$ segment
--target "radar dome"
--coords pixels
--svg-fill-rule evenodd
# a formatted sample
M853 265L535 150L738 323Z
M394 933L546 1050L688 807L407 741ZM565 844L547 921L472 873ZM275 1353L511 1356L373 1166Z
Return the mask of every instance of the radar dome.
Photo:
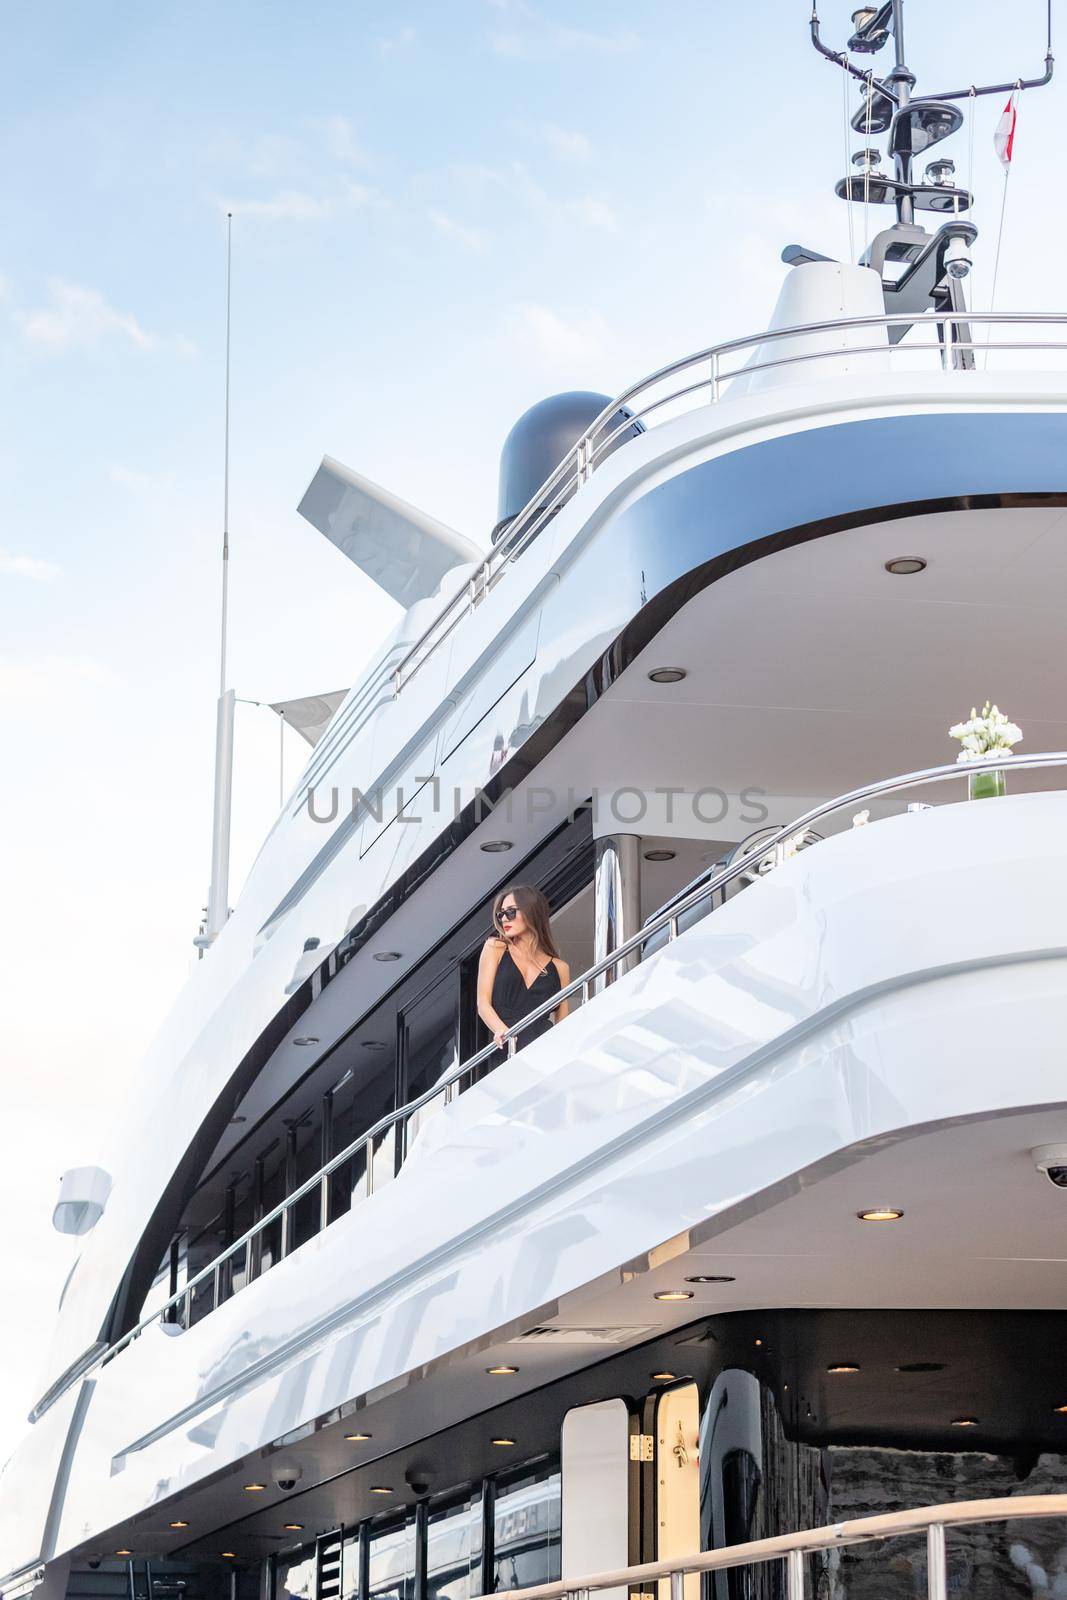
M504 443L500 461L498 519L491 538L496 542L510 523L534 497L562 460L611 402L611 397L588 391L575 391L547 397L529 408L513 426ZM598 455L595 465L599 465L615 448L644 430L640 421L634 421L631 427L622 429L615 440ZM594 446L633 414L627 407L621 408L603 424Z

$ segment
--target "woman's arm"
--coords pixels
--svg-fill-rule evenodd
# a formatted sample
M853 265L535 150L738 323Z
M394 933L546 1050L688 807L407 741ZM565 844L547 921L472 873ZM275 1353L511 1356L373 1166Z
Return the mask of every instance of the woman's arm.
M569 964L561 958L554 958L554 963L560 979L561 988L566 988L571 980ZM569 1000L563 1000L552 1014L554 1023L561 1021L569 1014L570 1006Z
M479 1016L490 1031L496 1044L501 1047L507 1026L492 1006L492 991L498 966L506 947L503 939L490 936L484 943L479 960L477 987L477 1008Z

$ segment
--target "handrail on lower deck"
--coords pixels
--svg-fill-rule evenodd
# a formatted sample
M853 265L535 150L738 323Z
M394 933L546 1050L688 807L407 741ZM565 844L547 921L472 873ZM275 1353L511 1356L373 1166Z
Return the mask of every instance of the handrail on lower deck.
M593 997L595 983L620 975L655 935L666 929L669 942L678 936L680 916L712 898L744 873L752 871L756 860L773 857L776 866L785 862L789 841L836 811L911 788L966 779L976 772L1036 770L1067 766L1067 752L1047 752L1030 755L986 757L977 762L944 764L868 784L819 805L763 840L757 856L743 855L706 879L654 917L613 951L513 1026L504 1037L510 1055L524 1031L559 1008L561 1002L580 996L585 1003ZM223 1276L236 1256L244 1251L246 1283L256 1276L252 1268L255 1244L276 1222L282 1224L281 1257L289 1253L290 1214L295 1205L317 1189L321 1197L320 1215L328 1221L329 1181L333 1173L366 1150L366 1194L373 1192L373 1157L376 1142L396 1126L403 1132L408 1119L440 1096L450 1103L463 1079L501 1053L492 1042L461 1063L415 1099L389 1113L321 1167L149 1315L90 1360L76 1363L68 1379L52 1386L29 1414L34 1422L71 1384L111 1359L155 1322L176 1322L186 1304L190 1313L195 1291L213 1280L213 1307L220 1305Z
M605 1589L628 1587L644 1591L661 1580L669 1580L671 1600L684 1600L685 1577L785 1560L788 1600L804 1600L806 1558L819 1552L926 1532L927 1538L927 1600L946 1600L948 1592L945 1530L1002 1521L1067 1517L1067 1493L957 1502L853 1519L820 1528L733 1545L713 1551L497 1593L495 1600L588 1600L589 1595Z

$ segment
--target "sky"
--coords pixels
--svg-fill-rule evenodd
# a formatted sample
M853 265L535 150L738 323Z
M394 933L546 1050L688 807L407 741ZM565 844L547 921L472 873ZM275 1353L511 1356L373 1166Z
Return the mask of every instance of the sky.
M859 138L844 139L841 74L809 48L805 0L612 0L305 0L157 0L150 6L106 0L2 5L5 67L0 139L0 746L7 760L0 795L0 1053L7 1139L0 1171L0 1461L9 1454L44 1383L40 1363L73 1247L49 1226L60 1174L72 1165L121 1162L121 1108L141 1056L191 968L209 864L222 505L226 212L233 211L230 683L244 702L261 702L348 687L398 611L294 510L326 452L484 544L495 519L499 445L519 413L547 393L574 387L615 393L672 358L764 326L784 273L778 252L792 241L847 257L847 209L831 192ZM1063 85L1023 97L998 278L997 309L1058 309L1063 239ZM923 91L1038 74L1044 51L1044 0L979 1L948 14L935 0L909 0L908 55ZM240 704L237 721L233 893L277 811L280 782L278 720L262 704ZM987 309L1003 184L991 142L1000 96L974 108L975 300ZM823 0L824 35L844 43L851 4ZM968 128L943 147L968 181ZM285 787L303 764L299 737L285 736Z

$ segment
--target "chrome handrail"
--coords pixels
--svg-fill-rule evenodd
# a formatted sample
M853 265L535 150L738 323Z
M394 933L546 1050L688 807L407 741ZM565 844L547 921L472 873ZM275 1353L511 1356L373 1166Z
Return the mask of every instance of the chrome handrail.
M731 1545L708 1552L631 1566L618 1570L499 1592L494 1600L586 1600L591 1593L614 1588L648 1593L659 1581L669 1580L671 1600L685 1600L685 1577L778 1561L786 1563L786 1600L803 1600L805 1589L805 1559L823 1552L922 1533L927 1533L927 1600L946 1600L948 1592L945 1530L983 1525L994 1522L1067 1517L1067 1494L1047 1494L956 1502L846 1520L828 1526Z
M719 402L721 384L742 376L829 358L934 351L945 361L955 352L1067 350L1067 341L981 343L961 336L961 329L1001 325L1067 325L1066 313L955 312L911 314L897 313L832 319L767 330L722 342L671 362L622 391L603 410L515 518L463 588L447 602L391 670L395 695L425 662L464 614L481 602L500 575L573 492L577 492L600 465L610 443L643 416L707 388L709 405ZM935 329L935 337L923 342L876 344L809 351L722 372L722 358L787 339L867 328L888 330L894 327ZM655 400L617 426L605 440L596 438L621 408L673 376L707 363L708 376ZM455 614L438 641L433 635Z
M665 928L669 943L679 936L679 917L719 892L761 860L773 855L776 866L785 862L789 841L835 811L910 788L965 779L978 772L1038 770L1067 766L1067 751L1018 756L991 756L975 762L943 764L867 784L819 805L776 831L760 844L758 854L743 855L699 884L650 919L638 931L508 1030L503 1038L509 1055L514 1053L521 1034L575 996L590 999L595 981L623 964ZM191 1314L193 1293L210 1279L214 1280L214 1310L221 1302L222 1273L242 1250L245 1256L246 1284L259 1275L252 1270L254 1242L281 1219L283 1234L282 1258L288 1255L288 1216L295 1205L319 1188L322 1214L328 1218L329 1180L334 1173L365 1148L368 1198L373 1192L374 1144L393 1127L403 1125L420 1110L443 1095L447 1106L461 1081L500 1053L500 1047L491 1042L459 1065L416 1098L382 1117L228 1246L160 1306L107 1347L52 1386L29 1415L35 1421L71 1384L111 1359L153 1324L179 1321L185 1301Z

